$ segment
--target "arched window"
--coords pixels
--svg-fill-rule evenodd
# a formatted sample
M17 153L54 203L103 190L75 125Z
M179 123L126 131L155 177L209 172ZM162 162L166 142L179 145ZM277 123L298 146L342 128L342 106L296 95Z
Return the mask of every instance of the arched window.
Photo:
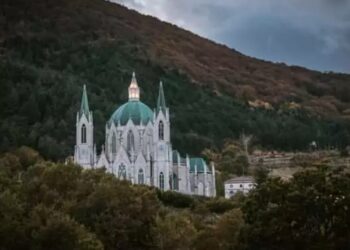
M178 178L176 174L174 172L173 177L173 188L174 190L178 190Z
M162 121L160 121L159 124L158 129L159 129L158 133L159 131L159 140L164 140L164 125Z
M116 152L116 139L117 141L115 133L113 131L111 146L112 153L115 154Z
M164 188L164 175L162 171L159 175L159 187L163 192Z
M130 153L131 149L134 148L134 136L132 131L130 129L127 136L127 152Z
M139 169L138 176L138 184L144 184L144 174L143 169Z
M124 164L122 163L123 164L119 165L118 174L118 178L124 180L126 180L126 168Z
M84 123L81 128L81 143L86 143L86 127Z

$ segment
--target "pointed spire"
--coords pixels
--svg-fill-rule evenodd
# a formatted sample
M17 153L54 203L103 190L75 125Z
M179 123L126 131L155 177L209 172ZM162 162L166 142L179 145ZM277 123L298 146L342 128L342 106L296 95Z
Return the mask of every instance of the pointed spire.
M135 71L133 71L132 76L132 82L136 82L137 83Z
M86 86L84 83L83 90L82 98L81 103L80 112L79 114L81 118L82 114L85 114L86 118L89 119L89 108L87 94L86 90Z
M140 91L137 82L135 74L135 72L133 72L131 82L128 90L129 94L129 101L138 101L140 98Z
M163 111L164 115L166 114L166 106L164 94L163 88L163 84L162 81L160 81L159 92L157 103L157 113L161 111L159 110Z

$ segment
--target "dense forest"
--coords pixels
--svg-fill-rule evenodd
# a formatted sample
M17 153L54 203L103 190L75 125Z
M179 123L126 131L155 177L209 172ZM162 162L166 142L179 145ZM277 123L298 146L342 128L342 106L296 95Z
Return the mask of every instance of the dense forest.
M103 170L85 170L73 164L57 164L43 160L35 150L24 147L0 155L0 249L7 250L27 249L44 250L63 249L67 250L134 249L196 249L200 250L215 249L262 250L287 249L347 249L350 235L350 216L348 212L350 205L350 174L345 168L331 169L321 166L315 166L297 174L288 182L275 178L267 177L266 169L257 169L255 173L256 187L247 197L238 194L230 200L188 196L167 191L163 192L147 186L132 185L126 181L120 181Z
M73 153L75 130L75 119L79 104L83 84L87 85L89 100L94 116L96 142L99 149L104 139L104 127L113 111L121 104L127 100L127 87L130 81L132 71L136 71L140 87L142 88L141 99L151 107L155 106L156 95L159 80L163 80L167 104L170 108L172 128L172 140L174 147L183 152L198 154L205 148L220 149L225 139L236 138L243 132L253 134L258 144L266 148L289 150L301 150L307 148L311 141L315 141L322 147L334 146L345 147L349 141L349 123L339 117L320 116L308 108L291 108L287 101L297 101L305 97L302 93L269 109L249 106L247 102L259 97L248 93L241 95L235 95L243 91L237 89L241 70L237 68L237 73L224 73L215 80L208 76L211 81L207 82L201 78L197 79L174 59L172 65L165 61L166 53L157 53L149 47L151 38L154 39L152 25L158 25L164 36L180 34L183 39L177 43L186 42L196 44L201 41L208 48L202 52L218 50L219 57L213 52L212 57L219 61L221 51L235 63L254 63L255 67L291 70L296 78L300 72L309 71L299 69L295 71L284 66L263 62L243 56L234 51L229 52L223 47L150 17L146 17L118 5L100 0L75 1L16 1L2 1L0 8L0 138L0 150L3 152L21 145L28 145L38 150L46 159L61 160ZM319 82L321 78L337 87L339 92L346 94L343 83L347 80L346 75L331 75L322 75L314 82ZM320 103L316 105L319 109L329 104L322 99L325 89L307 83L308 89L319 98ZM252 72L251 82L267 84L270 80L257 77ZM268 93L268 88L260 86L254 89L265 88L266 96L278 96L283 93L276 84L277 93ZM347 109L345 96L337 107L342 110ZM223 79L229 79L233 76L231 85L225 80L225 84L218 83ZM171 41L160 37L158 45ZM190 56L190 52L178 51L182 56ZM267 69L265 76L274 75ZM135 29L138 24L143 30ZM207 60L208 66L214 60ZM329 96L334 92L327 90ZM275 86L271 79L271 87ZM291 90L286 87L286 93ZM307 99L313 100L310 95ZM177 51L175 46L172 51Z

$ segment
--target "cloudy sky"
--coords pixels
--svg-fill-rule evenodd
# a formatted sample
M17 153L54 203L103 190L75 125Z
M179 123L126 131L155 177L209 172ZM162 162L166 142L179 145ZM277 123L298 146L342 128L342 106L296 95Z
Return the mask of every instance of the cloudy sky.
M160 19L177 25L200 35L225 44L247 55L277 62L284 62L291 65L300 65L323 71L333 71L350 73L350 0L112 0L123 4L142 13L158 17Z

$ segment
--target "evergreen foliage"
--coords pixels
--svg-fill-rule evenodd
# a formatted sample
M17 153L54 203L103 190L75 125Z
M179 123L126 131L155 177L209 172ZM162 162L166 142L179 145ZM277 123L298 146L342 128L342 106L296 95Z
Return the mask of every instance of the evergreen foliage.
M294 175L290 181L267 177L263 169L257 172L257 186L247 197L238 195L232 199L195 197L169 192L162 192L153 188L118 180L103 170L85 170L75 165L69 164L65 165L44 161L37 152L27 147L23 147L0 155L0 250L37 249L93 250L108 249L236 249L246 250L283 249L347 249L350 232L350 219L348 211L350 204L350 176L347 168L329 169L325 167L307 169Z
M196 83L189 74L175 65L165 63L161 56L155 55L145 34L136 32L130 33L126 27L131 21L125 17L116 18L130 12L113 6L114 14L109 12L112 4L101 0L73 1L28 1L14 0L3 2L0 6L0 32L1 36L0 51L0 148L2 152L25 144L39 150L45 158L60 160L73 153L76 113L79 109L82 87L86 83L90 107L94 115L95 137L98 146L103 144L105 125L113 111L127 100L127 87L130 82L132 72L136 70L141 92L141 99L151 107L155 107L159 80L163 81L166 102L170 109L172 128L172 140L174 147L192 154L198 154L205 148L219 148L226 138L238 138L242 131L252 134L262 146L275 149L294 150L305 149L311 141L316 141L321 147L330 146L346 146L350 138L348 124L341 121L328 121L312 115L304 110L268 110L261 108L249 108L244 101L233 98L227 88L217 90L206 83L202 82ZM238 86L232 85L232 90Z

